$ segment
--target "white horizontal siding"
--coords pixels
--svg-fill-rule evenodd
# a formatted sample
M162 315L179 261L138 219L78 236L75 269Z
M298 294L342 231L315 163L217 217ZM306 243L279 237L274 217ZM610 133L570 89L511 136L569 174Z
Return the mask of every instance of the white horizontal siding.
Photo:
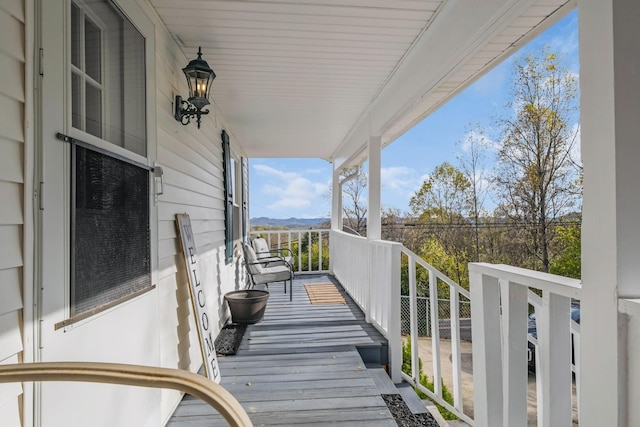
M0 225L0 269L22 266L23 259L22 258L22 254L20 249L22 245L22 227L17 225Z
M0 27L3 33L0 42L0 118L0 364L17 363L22 360L23 340L21 332L23 328L22 316L23 262L24 184L25 103L25 49L24 0L3 0L0 6ZM21 426L21 409L20 396L22 392L21 383L0 384L0 425L15 427Z
M0 204L0 225L13 224L23 224L23 200L24 194L23 189L23 185L18 183L8 182L0 180L0 200L3 200Z
M15 58L0 50L0 69L2 72L3 77L0 81L0 92L8 96L21 102L24 102L25 95L24 90L24 64ZM21 84L16 84L17 81Z
M11 98L4 94L0 93L0 110L3 114L0 114L0 136L14 141L24 141L24 128L22 127L24 111L24 103ZM22 158L18 160L22 163Z
M24 35L24 17L16 16L12 12L0 8L0 28L2 28L2 33L3 37L0 37L0 50L13 57L22 63L24 63L25 54Z
M180 244L175 224L175 214L187 213L190 217L199 260L200 278L205 287L210 318L216 333L226 319L220 306L223 302L221 295L235 287L235 265L224 265L224 187L222 165L222 151L220 134L223 129L214 105L209 106L210 114L202 117L202 124L199 130L194 122L185 127L173 118L173 97L177 94L187 96L186 82L181 70L187 62L172 38L164 29L157 21L156 42L157 163L164 169L163 194L158 197L158 240L159 278L157 290L159 313L160 366L196 371L202 363L197 333L193 318L186 272L184 268ZM178 402L179 395L171 391L162 391L162 416L165 420Z
M22 141L13 141L0 137L0 181L22 183L24 178L23 169L23 162L21 161L23 154L24 145ZM0 128L0 134L4 131Z
M22 286L22 269L19 267L14 267L0 270L0 313L9 313L21 309L23 305L22 304L21 290Z

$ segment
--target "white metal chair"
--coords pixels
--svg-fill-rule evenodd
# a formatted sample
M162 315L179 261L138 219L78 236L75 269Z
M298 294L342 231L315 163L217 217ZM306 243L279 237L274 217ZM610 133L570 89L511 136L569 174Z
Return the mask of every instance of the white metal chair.
M256 257L260 260L268 260L281 259L288 263L291 267L293 269L295 261L293 254L291 250L287 248L277 249L270 249L266 239L260 237L256 237L251 239L251 245L256 253Z
M259 284L264 284L268 287L268 283L282 281L284 282L284 291L286 295L286 281L289 280L289 287L290 301L292 301L292 282L294 273L290 264L280 257L264 258L258 259L252 246L244 242L243 248L245 259L245 263L251 282L250 287L254 287Z

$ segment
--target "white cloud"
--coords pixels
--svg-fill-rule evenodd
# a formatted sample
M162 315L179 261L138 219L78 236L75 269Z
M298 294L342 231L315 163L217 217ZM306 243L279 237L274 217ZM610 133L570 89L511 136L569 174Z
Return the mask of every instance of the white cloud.
M311 174L317 175L318 171L289 172L280 170L264 164L257 164L252 167L259 177L258 192L254 192L254 196L259 198L258 202L269 210L271 214L280 217L311 217L324 216L328 210L328 202L325 197L330 185L326 182L315 182L305 177Z
M416 170L408 167L400 166L398 167L389 167L381 169L381 177L382 187L386 189L404 192L410 192L412 193L417 190L422 183L422 177L418 175Z

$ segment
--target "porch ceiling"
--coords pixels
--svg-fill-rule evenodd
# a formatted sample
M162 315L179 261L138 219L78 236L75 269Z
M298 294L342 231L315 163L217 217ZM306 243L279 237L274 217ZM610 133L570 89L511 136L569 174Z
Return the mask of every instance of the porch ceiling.
M352 163L362 161L362 149L370 135L382 135L384 144L388 144L497 63L516 48L560 18L575 4L575 0L276 0L150 0L187 58L192 59L201 45L204 57L217 74L212 91L212 100L219 108L248 157L315 157L341 163L348 159Z

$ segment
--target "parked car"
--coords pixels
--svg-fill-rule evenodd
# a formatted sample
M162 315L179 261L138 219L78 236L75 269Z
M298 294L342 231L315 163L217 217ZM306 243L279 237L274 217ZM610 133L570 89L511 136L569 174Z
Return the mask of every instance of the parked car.
M533 373L535 372L535 354L536 346L532 342L528 341L528 370ZM528 334L537 339L537 334L536 319L535 312L528 315ZM580 322L580 305L576 303L572 303L570 310L571 319L579 324ZM575 363L573 340L573 336L571 334L572 363Z

